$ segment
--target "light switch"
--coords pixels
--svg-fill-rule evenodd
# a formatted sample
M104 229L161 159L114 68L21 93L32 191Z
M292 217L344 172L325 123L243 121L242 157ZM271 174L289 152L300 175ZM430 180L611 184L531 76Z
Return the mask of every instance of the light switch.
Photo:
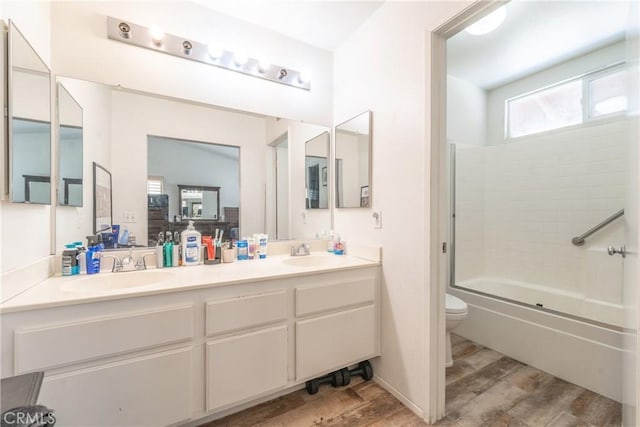
M123 221L125 223L136 223L136 215L134 211L124 211L123 216L124 216Z
M379 229L382 228L382 212L380 211L375 211L373 212L372 213L373 222L373 226L375 229Z

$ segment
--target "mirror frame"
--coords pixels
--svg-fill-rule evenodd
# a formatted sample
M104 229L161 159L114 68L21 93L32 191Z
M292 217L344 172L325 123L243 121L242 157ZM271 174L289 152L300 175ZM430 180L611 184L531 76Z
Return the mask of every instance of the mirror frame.
M333 155L334 163L334 175L335 182L333 186L334 190L334 205L336 209L372 209L372 185L373 149L373 145L372 130L373 126L372 119L372 110L366 110L361 113L357 114L346 120L334 126L334 151ZM367 114L368 124L368 147L369 151L368 160L368 186L361 187L361 198L363 189L367 187L368 206L339 206L338 190L339 176L338 178L339 169L337 164L338 158L337 159L338 127L339 127L365 114Z
M53 129L51 105L51 83L52 79L51 70L29 41L18 28L14 21L9 19L6 28L6 68L7 72L6 79L6 106L7 145L6 152L7 159L6 176L7 187L6 191L8 199L13 203L43 205L55 205L52 200L51 182L54 174L53 167L53 152L52 141ZM15 33L19 34L48 72L48 80L49 122L49 174L48 181L43 177L36 182L49 182L49 203L42 203L27 201L25 196L25 201L13 201L13 194L15 186L13 180L13 148L14 142L13 127L12 123L14 118L13 113L13 98L14 94L13 83L13 52L12 43ZM28 186L27 181L24 185Z
M182 222L186 220L201 221L221 221L220 210L220 187L212 186L186 185L178 184L178 208L177 212L182 213L182 190L210 191L215 191L217 200L216 219L208 218L194 218L190 217L184 218L181 214L180 217Z
M111 173L105 168L93 161L93 233L95 234L109 230L110 230L113 225L113 214L112 191L112 180ZM101 209L107 207L109 211L109 227L103 230L97 230L97 218L98 198L96 197L98 185L98 178L102 181L108 181L108 200L104 200L109 206L100 206Z

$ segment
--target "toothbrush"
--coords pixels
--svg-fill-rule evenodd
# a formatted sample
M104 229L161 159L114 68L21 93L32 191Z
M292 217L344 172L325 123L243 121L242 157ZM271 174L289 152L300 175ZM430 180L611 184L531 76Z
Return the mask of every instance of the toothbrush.
M222 240L224 233L224 228L223 231L222 229L218 240L217 245L219 248L221 245Z

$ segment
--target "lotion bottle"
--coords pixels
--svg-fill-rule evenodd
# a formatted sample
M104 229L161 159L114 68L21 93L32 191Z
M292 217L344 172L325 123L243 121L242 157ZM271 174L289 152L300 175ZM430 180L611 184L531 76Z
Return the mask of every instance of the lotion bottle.
M200 262L201 240L202 241L201 233L194 229L194 221L190 221L187 230L183 231L181 235L182 255L182 265L185 266L198 265Z

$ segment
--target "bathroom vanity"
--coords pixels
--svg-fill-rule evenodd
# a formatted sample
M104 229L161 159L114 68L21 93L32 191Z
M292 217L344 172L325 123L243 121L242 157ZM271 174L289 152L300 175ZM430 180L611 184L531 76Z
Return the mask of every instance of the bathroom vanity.
M264 260L126 273L102 273L96 277L50 278L1 305L3 359L2 377L37 371L46 371L39 402L54 409L60 425L171 425L214 415L221 415L291 390L307 380L379 355L379 263L350 256L337 257L330 254L313 254L309 257L274 256Z

